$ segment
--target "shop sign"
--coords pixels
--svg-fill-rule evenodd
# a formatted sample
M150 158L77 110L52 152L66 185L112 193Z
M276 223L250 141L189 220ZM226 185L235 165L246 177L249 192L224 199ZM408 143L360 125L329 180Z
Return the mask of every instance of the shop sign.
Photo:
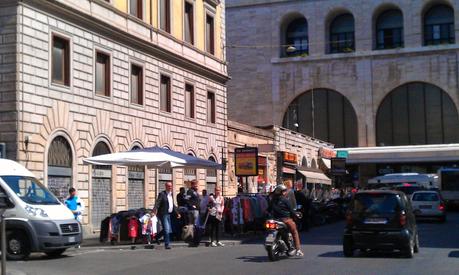
M336 157L339 158L348 158L349 154L349 152L344 150L338 150L336 154Z
M234 154L235 152L235 176L258 176L258 149L255 147L245 147L243 148L236 148Z
M330 148L324 147L323 147L319 149L319 156L323 158L330 159L335 158L336 156L336 151Z
M6 158L6 144L4 143L0 143L0 159L2 158Z
M336 175L345 175L346 173L346 159L344 158L332 158L331 161L331 171L330 169L331 174Z
M292 165L297 165L297 155L293 153L285 152L283 152L283 162L285 163L294 164Z

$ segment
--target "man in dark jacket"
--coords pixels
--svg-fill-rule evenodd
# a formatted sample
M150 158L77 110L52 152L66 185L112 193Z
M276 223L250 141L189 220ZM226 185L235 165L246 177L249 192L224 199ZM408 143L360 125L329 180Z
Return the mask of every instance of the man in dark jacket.
M187 202L190 215L191 213L190 222L193 224L197 225L199 217L200 201L199 195L198 192L198 184L196 180L192 180L191 183L191 187L187 192Z
M165 185L165 191L163 191L159 194L155 204L153 212L157 215L161 222L163 226L164 237L165 247L167 249L171 249L170 244L170 233L172 233L171 220L171 215L174 214L180 219L180 214L178 213L173 201L172 190L172 183L168 181Z
M289 252L290 255L303 256L300 245L300 240L296 225L292 217L296 217L296 214L292 207L290 202L287 198L287 193L288 189L283 185L278 185L272 194L272 198L270 202L268 210L274 219L280 220L287 225L291 233L294 240L295 246L295 250Z

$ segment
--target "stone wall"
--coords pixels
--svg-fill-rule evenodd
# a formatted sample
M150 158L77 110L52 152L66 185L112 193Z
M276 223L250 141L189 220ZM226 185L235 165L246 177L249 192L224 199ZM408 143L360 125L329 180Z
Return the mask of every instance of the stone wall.
M373 26L375 18L380 12L391 6L382 0L362 1L356 0L343 2L335 0L319 1L254 1L234 0L227 3L227 32L229 69L232 79L228 85L228 102L230 119L253 125L282 125L283 117L289 104L298 96L312 89L325 88L335 90L349 99L357 115L359 146L375 146L375 130L376 113L381 102L388 93L400 85L416 81L426 82L441 87L459 107L459 47L457 44L422 47L422 15L426 8L436 2L402 0L395 3L403 11L405 48L373 51ZM352 53L336 54L327 54L327 28L334 16L347 10L354 15L355 21L356 51ZM310 52L308 56L300 57L280 58L280 48L283 25L296 16L304 16L308 22ZM459 1L445 1L455 8L456 40L459 36ZM249 27L238 22L248 22Z
M16 53L17 49L17 6L11 1L1 1L0 6L0 84L0 142L5 143L6 147L6 158L16 158L18 146L16 142L17 138L18 125L17 124L18 112L16 88L16 71L17 57Z

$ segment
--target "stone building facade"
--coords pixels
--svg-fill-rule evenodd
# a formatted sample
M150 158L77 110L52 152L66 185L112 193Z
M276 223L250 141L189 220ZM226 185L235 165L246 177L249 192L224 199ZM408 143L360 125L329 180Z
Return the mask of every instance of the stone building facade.
M458 117L459 95L459 49L457 41L459 36L459 2L450 0L353 1L341 1L335 0L313 1L262 0L258 1L230 0L227 4L227 34L229 69L232 79L228 85L228 99L229 119L252 125L280 125L332 143L342 148L389 146L401 147L418 146L422 152L425 144L459 144L459 121ZM433 172L440 166L457 164L459 158L439 159L438 164L391 168L392 172L410 171ZM379 168L374 166L361 173L375 174ZM412 158L412 162L428 162L433 158ZM393 156L388 162L397 162ZM423 155L433 157L431 152Z
M84 158L100 154L153 146L159 146L219 162L222 158L220 151L226 148L226 82L228 78L224 61L225 21L225 0L173 1L169 9L170 25L167 31L161 30L157 0L121 1L83 0L79 1L67 0L48 1L34 0L19 1L9 0L0 2L0 54L1 58L0 141L6 143L6 157L20 162L33 172L59 197L64 197L69 186L75 187L86 205L83 223L87 234L97 233L102 219L109 214L130 208L151 207L164 181L173 180L176 192L186 179L197 179L203 189L209 179L220 182L220 172L201 170L151 170L144 167L101 167L82 164ZM194 42L185 42L184 5L192 9ZM206 39L206 20L212 27L212 52ZM105 82L97 82L97 75L103 73ZM106 84L102 94L97 91L100 83ZM59 55L63 63L53 63ZM65 69L54 71L61 64ZM60 76L63 83L54 80ZM99 69L100 64L104 65L102 73Z

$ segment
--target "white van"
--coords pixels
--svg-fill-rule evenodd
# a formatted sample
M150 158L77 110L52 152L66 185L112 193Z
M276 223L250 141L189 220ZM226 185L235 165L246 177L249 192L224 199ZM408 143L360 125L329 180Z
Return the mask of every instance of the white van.
M13 204L12 208L5 210L7 245L7 257L12 260L19 260L27 258L31 252L43 252L50 256L57 256L62 254L66 249L80 244L82 240L82 229L80 223L76 221L71 211L64 205L43 185L39 182L31 172L21 165L13 161L5 159L0 159L0 191L4 192L9 197L9 201Z

